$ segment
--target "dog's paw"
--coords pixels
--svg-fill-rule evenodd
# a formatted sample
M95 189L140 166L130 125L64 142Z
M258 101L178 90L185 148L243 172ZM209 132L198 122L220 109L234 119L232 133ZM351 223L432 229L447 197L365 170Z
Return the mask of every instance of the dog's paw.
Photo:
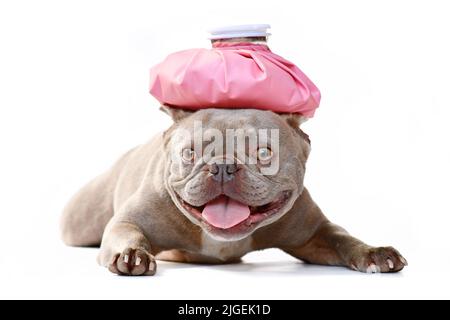
M369 273L378 273L397 272L401 270L408 265L406 260L397 250L392 247L369 247L358 252L352 259L350 263L349 267L354 270Z
M110 272L120 275L135 276L147 275L148 276L154 275L156 271L156 262L154 256L149 253L144 249L137 249L127 248L121 253L117 253L111 257L106 265Z

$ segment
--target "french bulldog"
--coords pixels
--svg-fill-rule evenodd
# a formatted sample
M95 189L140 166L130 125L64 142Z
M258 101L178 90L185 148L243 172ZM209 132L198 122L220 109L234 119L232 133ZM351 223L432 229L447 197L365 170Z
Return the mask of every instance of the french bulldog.
M154 275L157 269L156 260L214 264L238 262L248 252L270 248L277 248L307 263L340 266L363 272L399 272L408 263L397 250L391 247L372 247L351 236L342 228L327 219L313 200L303 184L306 163L310 150L310 139L300 128L301 116L294 114L277 114L273 112L253 109L207 109L191 111L162 106L162 110L169 114L174 122L171 127L148 142L133 149L121 157L110 170L91 181L72 198L65 208L61 223L63 241L69 246L100 246L98 263L118 275ZM231 129L262 130L278 130L278 139L276 149L270 137L255 148L245 147L244 154L255 154L254 162L244 161L235 150L215 148L206 161L206 156L194 148L195 123L201 123L203 130L211 129L226 136L226 131ZM269 162L279 164L275 173L262 174ZM226 144L219 139L209 139L210 144ZM200 141L202 148L206 141Z

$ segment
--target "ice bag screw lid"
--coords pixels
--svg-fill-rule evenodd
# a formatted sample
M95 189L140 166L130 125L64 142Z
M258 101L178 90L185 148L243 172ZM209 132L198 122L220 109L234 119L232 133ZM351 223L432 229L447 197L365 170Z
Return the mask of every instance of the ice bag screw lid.
M208 37L210 40L223 39L237 38L246 37L266 37L271 34L266 31L271 28L269 24L249 24L247 25L240 25L226 26L209 29L210 36Z

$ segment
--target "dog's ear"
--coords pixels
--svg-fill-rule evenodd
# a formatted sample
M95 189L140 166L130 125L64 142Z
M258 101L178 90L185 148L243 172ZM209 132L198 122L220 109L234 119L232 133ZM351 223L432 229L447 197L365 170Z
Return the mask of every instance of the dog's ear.
M294 128L294 129L299 128L300 125L308 120L309 119L300 114L296 113L282 113L278 115L285 120L290 126Z
M172 107L167 105L161 105L160 110L169 115L173 120L176 123L187 117L196 111L179 108Z
M307 121L309 119L298 113L282 113L284 114L279 114L281 118L282 118L309 144L311 144L311 142L309 136L305 132L300 129L301 124Z

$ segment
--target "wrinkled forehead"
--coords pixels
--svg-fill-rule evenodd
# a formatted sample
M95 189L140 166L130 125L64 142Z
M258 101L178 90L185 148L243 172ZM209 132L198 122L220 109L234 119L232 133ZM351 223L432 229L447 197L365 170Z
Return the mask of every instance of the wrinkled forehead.
M213 143L215 144L224 145L244 143L271 146L279 143L279 129L286 125L279 116L270 112L257 110L228 110L212 109L197 112L190 117L184 120L172 134L171 145L176 148L184 148L190 145L191 147Z
M194 132L194 128L198 127L198 123L201 123L203 129L214 129L222 131L224 134L227 129L243 129L247 130L270 129L280 128L282 124L281 118L269 111L250 109L206 109L197 112L185 122L184 127ZM197 123L197 127L193 125Z

